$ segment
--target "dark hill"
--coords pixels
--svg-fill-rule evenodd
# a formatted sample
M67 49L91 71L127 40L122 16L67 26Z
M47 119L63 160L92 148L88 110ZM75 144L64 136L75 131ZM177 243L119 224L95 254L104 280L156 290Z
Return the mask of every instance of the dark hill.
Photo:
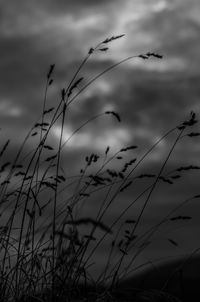
M118 288L119 294L121 293L129 298L134 297L137 292L147 290L161 290L172 294L178 297L180 297L183 302L187 302L200 301L200 257L190 257L186 258L183 258L164 263L161 265L156 265L152 268L137 274L125 280L120 283Z

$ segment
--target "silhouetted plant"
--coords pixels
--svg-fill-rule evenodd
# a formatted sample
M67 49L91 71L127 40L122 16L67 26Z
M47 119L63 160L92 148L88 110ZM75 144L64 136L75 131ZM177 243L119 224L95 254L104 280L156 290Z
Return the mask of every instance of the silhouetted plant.
M62 89L60 101L56 107L48 108L48 89L53 83L55 64L50 65L46 78L45 94L41 116L28 133L19 149L13 162L4 162L5 154L10 145L10 139L1 147L0 156L2 163L0 167L1 181L0 194L1 216L10 211L6 221L0 228L0 252L1 258L0 287L1 301L53 301L59 299L59 301L69 301L77 297L87 296L92 301L106 301L114 299L112 292L121 278L130 270L135 259L151 242L152 236L162 224L183 220L191 220L190 216L182 215L172 216L183 205L200 196L196 195L184 201L153 227L138 236L137 230L147 205L158 183L162 182L172 186L186 171L199 169L198 166L189 165L177 168L169 174L164 175L164 170L176 145L185 136L192 138L200 135L195 132L185 132L197 123L196 114L192 111L188 119L167 131L140 159L134 154L138 146L125 146L118 151L114 155L110 155L109 145L102 156L92 153L85 156L85 165L75 177L67 177L61 166L62 149L79 130L92 121L105 115L113 117L117 122L121 122L120 114L114 111L106 111L90 118L77 129L73 133L67 141L63 142L63 135L66 113L71 103L95 81L109 71L121 64L134 58L139 58L147 60L153 57L162 60L162 55L152 52L131 56L115 63L86 83L84 77L79 75L83 67L95 52L107 52L109 43L125 35L118 35L106 39L95 47L91 47L72 78L68 86ZM178 133L159 171L153 174L144 172L137 175L135 171L157 145L172 133ZM126 206L111 225L107 225L104 220L105 215L115 200L142 178L153 181L139 193L137 197ZM97 280L93 280L89 273L90 259L108 235L112 237L109 254L105 256L105 266ZM96 193L106 190L105 199L99 200L100 204L96 217L77 217L80 204L84 205ZM61 121L59 143L57 147L51 145L48 139L53 128L57 121ZM130 210L141 197L147 195L138 216L131 220ZM24 155L26 143L36 138L34 150ZM116 160L120 160L124 164L121 169L114 169L111 164ZM53 208L52 220L48 222L44 217L45 212ZM128 265L124 266L124 260L131 250L134 254ZM134 153L132 159L125 160L127 151ZM174 239L168 238L169 242L175 246L179 244ZM58 200L62 192L66 192L64 200ZM80 287L80 282L85 285Z

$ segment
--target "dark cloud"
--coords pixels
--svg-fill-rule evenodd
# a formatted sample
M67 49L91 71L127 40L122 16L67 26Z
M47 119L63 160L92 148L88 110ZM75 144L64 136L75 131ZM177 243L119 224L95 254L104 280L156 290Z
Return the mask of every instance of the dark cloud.
M1 101L11 102L15 106L19 106L23 113L23 119L24 123L29 123L31 119L36 117L42 105L42 100L45 80L45 76L49 63L51 60L51 54L48 56L40 51L38 51L36 40L32 38L3 38L0 43L0 66L1 70L0 79L0 93ZM3 121L3 116L1 119L1 124Z
M41 1L37 0L33 2L30 0L24 1L20 1L20 3L16 3L16 1L12 0L8 0L4 6L2 3L1 12L1 24L6 32L8 32L15 29L11 27L16 27L15 30L20 27L26 24L26 26L31 27L31 26L36 29L42 24L47 23L50 19L53 23L56 18L63 16L71 16L77 18L83 15L89 15L93 12L98 13L105 13L105 6L111 11L114 7L113 2L116 10L121 1L115 1L111 0L107 1L95 1L89 0L85 1L77 0L76 1L70 0L62 0L57 2L50 0ZM23 28L24 32L26 32L27 28Z
M118 0L116 1L112 0L108 0L98 1L88 0L84 1L78 0L75 1L71 0L66 1L64 0L59 1L59 3L51 0L52 1L48 1L48 0L43 2L43 7L53 13L57 12L62 14L65 13L71 13L71 12L79 14L79 13L89 11L100 8L105 9L105 6L110 6L114 3L116 4L121 2ZM38 4L40 4L40 1L38 1Z

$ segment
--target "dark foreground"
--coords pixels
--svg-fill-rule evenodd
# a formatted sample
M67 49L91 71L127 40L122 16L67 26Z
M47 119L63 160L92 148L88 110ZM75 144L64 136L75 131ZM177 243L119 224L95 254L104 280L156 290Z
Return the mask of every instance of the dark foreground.
M55 297L56 302L80 301L91 302L95 301L102 302L158 302L180 302L178 301L187 302L200 301L200 257L193 257L186 260L184 259L175 260L161 265L154 265L153 268L149 269L137 274L134 276L121 282L111 293L103 287L89 287L80 286L77 294L69 296L67 289L63 291L62 297ZM19 302L36 301L51 302L51 294L46 292L36 298L25 297Z
M134 277L128 279L121 283L120 290L128 299L133 299L130 301L134 301L134 295L136 301L140 301L136 299L136 297L138 292L142 292L146 291L146 298L144 294L144 299L141 298L141 302L146 301L163 301L162 298L159 300L148 300L147 295L147 291L151 294L152 290L156 290L166 292L175 296L179 298L181 301L186 302L200 301L200 257L191 257L193 258L176 260L160 265L154 265L154 267L144 272L138 274Z

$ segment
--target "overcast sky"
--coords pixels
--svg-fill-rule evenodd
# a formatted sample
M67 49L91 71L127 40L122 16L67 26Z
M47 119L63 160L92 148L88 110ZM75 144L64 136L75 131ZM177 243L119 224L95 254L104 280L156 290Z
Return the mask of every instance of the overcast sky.
M90 116L110 108L119 112L123 122L120 126L113 125L111 129L115 145L126 143L140 136L144 141L157 137L165 130L183 120L191 110L198 110L199 85L198 81L199 73L198 63L199 59L199 14L200 6L197 1L154 1L69 1L24 1L16 2L7 0L5 4L1 3L0 50L0 101L1 129L9 131L10 135L18 134L22 135L37 118L41 110L46 72L50 64L55 63L56 67L54 84L49 91L49 104L58 102L61 88L65 87L90 47L113 35L126 34L126 36L117 41L111 43L109 52L101 54L95 54L80 75L85 77L85 82L112 63L131 55L154 51L164 55L164 59L160 61L153 59L149 62L137 59L128 62L101 78L88 89L71 107L71 121L65 135ZM81 133L82 137L86 136L85 143L80 140L80 147L87 148L92 144L94 133L89 133L88 129ZM98 140L108 143L107 132L103 130ZM74 148L79 146L74 143Z
M80 75L84 77L82 85L94 76L116 62L129 56L152 51L163 55L162 61L152 57L149 61L137 58L123 64L96 81L71 104L66 122L64 134L65 139L79 126L94 115L109 110L114 110L120 114L122 122L118 123L110 117L104 116L82 129L69 143L63 154L70 166L69 173L74 174L73 168L82 163L86 153L95 151L99 154L103 153L108 145L115 151L125 146L135 144L139 146L138 155L142 155L161 135L184 120L192 110L199 114L200 80L200 4L199 0L103 0L99 1L87 0L42 0L23 0L19 1L9 0L0 2L0 124L2 139L10 138L12 142L10 149L10 154L20 144L21 140L40 115L43 99L46 75L50 64L55 64L54 81L48 92L48 107L54 106L59 102L61 89L66 87L83 58L87 55L88 50L100 42L114 35L126 34L121 39L111 42L107 53L94 53ZM184 138L174 153L169 164L173 168L182 164L199 164L200 144L198 137L193 140ZM195 178L187 177L187 186L180 182L177 186L177 191L169 191L169 195L163 199L168 203L179 196L182 198L197 194L199 183L197 173ZM156 169L177 135L172 135L165 139L148 159L146 165L149 170ZM52 145L58 142L59 126L52 131ZM156 198L157 205L163 192L162 189ZM134 193L130 190L124 198L128 199Z

